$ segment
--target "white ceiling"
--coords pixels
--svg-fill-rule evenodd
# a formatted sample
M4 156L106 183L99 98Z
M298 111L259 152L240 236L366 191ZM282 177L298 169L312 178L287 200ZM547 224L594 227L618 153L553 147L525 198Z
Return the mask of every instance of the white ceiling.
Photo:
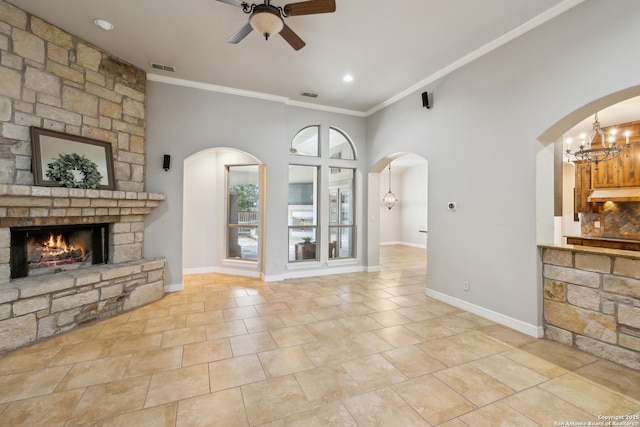
M286 22L308 45L296 52L279 36L266 40L254 31L237 45L226 43L226 39L247 22L248 17L240 8L214 0L8 0L13 4L74 34L151 73L185 80L287 98L290 103L310 103L363 115L373 112L413 91L426 87L447 73L574 6L584 0L336 0L336 13L285 18ZM113 31L105 32L92 24L94 18L106 19L116 25ZM174 66L177 72L172 73L151 69L150 62ZM316 99L301 97L300 92L312 92L320 94ZM351 73L355 80L349 84L341 80L346 73ZM273 0L274 6L285 6L287 0Z

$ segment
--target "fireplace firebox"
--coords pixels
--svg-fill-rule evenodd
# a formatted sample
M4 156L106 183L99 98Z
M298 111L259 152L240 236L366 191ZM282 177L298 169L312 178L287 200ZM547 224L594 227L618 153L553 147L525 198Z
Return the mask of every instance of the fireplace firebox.
M41 275L74 269L89 265L100 264L106 264L109 258L108 247L108 240L109 224L82 224L78 225L17 227L10 229L11 241L10 263L11 273L11 279L16 278Z

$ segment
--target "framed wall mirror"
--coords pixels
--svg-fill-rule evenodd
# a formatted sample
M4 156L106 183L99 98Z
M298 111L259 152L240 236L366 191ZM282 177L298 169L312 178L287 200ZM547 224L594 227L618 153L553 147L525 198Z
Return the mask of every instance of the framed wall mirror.
M51 179L46 172L51 168L51 164L66 156L67 158L80 156L84 159L88 159L95 164L95 168L100 175L95 187L87 187L75 186L81 188L93 188L111 190L115 189L112 148L110 143L81 136L68 134L38 127L31 127L32 159L32 166L35 186L62 186L61 182ZM83 175L79 170L71 170L77 182L82 183Z

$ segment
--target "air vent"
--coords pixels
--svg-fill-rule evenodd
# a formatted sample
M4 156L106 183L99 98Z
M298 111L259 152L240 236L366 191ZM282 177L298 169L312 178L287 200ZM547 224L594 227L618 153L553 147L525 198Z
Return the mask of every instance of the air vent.
M307 92L303 92L299 95L312 98L317 98L318 96L318 94L316 93Z
M151 62L150 64L152 67L152 68L170 72L175 72L175 67L173 66L169 66L161 64Z

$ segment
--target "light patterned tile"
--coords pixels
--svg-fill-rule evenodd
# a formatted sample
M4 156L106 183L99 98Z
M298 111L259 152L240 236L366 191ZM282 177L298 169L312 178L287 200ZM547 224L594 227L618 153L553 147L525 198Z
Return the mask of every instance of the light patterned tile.
M629 398L615 391L599 385L579 375L572 373L568 373L540 385L542 389L563 399L594 416L605 414L629 414L637 411L640 407L640 402Z
M232 388L232 389L206 394L200 396L182 400L178 404L178 408L177 417L175 423L175 427L198 427L207 425L214 426L214 425L225 426L241 427L249 425L247 419L241 392L239 388Z
M382 356L390 362L405 375L409 377L416 377L444 369L447 369L445 365L414 346L406 346L381 353Z
M47 348L34 348L30 347L14 351L6 354L0 357L0 376L27 371L37 370L46 367L50 360L55 357L57 353L61 350L62 346L56 346Z
M101 427L125 427L138 426L161 427L174 427L176 420L177 406L176 402L168 404L126 413L104 420Z
M202 325L210 324L223 321L224 317L221 310L214 310L212 311L201 312L195 313L190 313L186 315L186 321L185 326L188 327Z
M204 312L204 302L188 302L190 303L175 305L171 306L169 310L169 316L175 316L185 314Z
M496 402L459 417L466 424L470 426L485 427L492 427L501 425L508 426L531 427L537 427L538 424L503 402Z
M476 409L476 406L458 393L443 383L432 375L428 375L410 380L392 387L395 391L432 425L437 425L445 421L449 420Z
M240 335L229 338L232 351L234 356L240 356L274 349L278 347L276 343L269 332L259 332L259 333Z
M188 398L205 394L210 392L209 381L209 372L207 364L201 364L188 367L171 370L154 374L151 378L145 403L145 407L151 407Z
M428 341L417 345L416 346L430 356L438 360L448 366L455 366L474 360L481 358L482 357L474 353L467 348L457 344L445 338Z
M287 427L323 427L327 426L354 427L358 427L358 425L351 415L343 405L339 403L332 403L334 404L325 405L319 408L311 410L287 417L284 422Z
M162 348L134 354L131 359L124 376L126 378L138 376L149 375L159 372L180 368L182 364L183 352L183 348L181 347Z
M166 348L174 346L179 346L192 343L205 341L207 338L206 329L204 325L194 326L185 328L169 330L164 332L161 343L161 347Z
M311 409L311 406L300 386L293 376L284 376L242 386L242 392L249 422L254 425L276 420L287 415Z
M395 392L389 388L385 388L344 400L344 404L358 424L362 426L404 426L425 427L429 426L426 420L420 415L410 406Z
M80 389L60 393L48 394L41 396L16 401L4 406L0 405L0 424L8 426L35 426L40 425L46 418L48 425L63 425L66 419L71 413L79 401L85 389Z
M500 382L494 378L471 366L466 364L433 373L433 375L441 381L459 393L468 400L478 406L482 406L493 402L513 394L514 390Z
M304 324L297 326L282 328L270 331L271 335L277 344L278 347L282 348L306 343L316 341L317 339Z
M115 340L96 341L72 344L62 347L55 357L50 361L49 366L54 366L70 364L81 362L89 361L105 357L108 355Z
M424 339L410 330L400 325L377 330L373 332L379 336L394 347L401 347L414 344L421 343Z
M501 355L494 355L489 357L470 362L470 364L503 383L516 391L521 391L548 380L548 378L516 362Z
M81 424L112 417L123 413L142 409L149 384L149 376L145 377L140 377L96 385L88 388L85 392L69 418L68 425L74 425Z
M124 355L74 364L55 391L61 391L84 387L99 384L103 384L119 380L123 377L132 355Z
M266 376L262 366L256 354L243 356L209 363L210 385L211 391L217 391L259 381L265 380Z
M311 361L299 346L295 346L276 350L266 351L258 354L261 363L268 378L286 375L314 368L315 367Z
M518 393L503 400L504 403L513 408L528 418L542 426L550 425L554 425L554 422L571 421L579 422L580 421L588 422L589 420L596 421L592 415L563 399L551 393L546 391L539 386L536 386Z
M226 338L214 340L190 344L183 346L183 354L182 365L183 367L216 361L219 360L231 358L233 355L229 341L230 340Z
M277 315L270 315L270 316L250 318L243 320L247 329L248 333L253 333L267 331L287 327Z

